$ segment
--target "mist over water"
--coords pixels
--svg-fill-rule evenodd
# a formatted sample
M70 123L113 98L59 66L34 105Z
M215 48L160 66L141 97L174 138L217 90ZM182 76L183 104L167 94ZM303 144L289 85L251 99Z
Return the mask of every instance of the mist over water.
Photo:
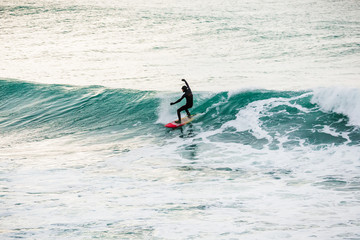
M0 2L1 42L0 71L0 238L51 239L297 239L360 239L360 168L359 1L353 1L209 1L42 1L5 1ZM176 118L176 106L168 105L181 96L182 77L187 79L194 93L194 106L190 111L198 116L191 124L173 131L163 126Z

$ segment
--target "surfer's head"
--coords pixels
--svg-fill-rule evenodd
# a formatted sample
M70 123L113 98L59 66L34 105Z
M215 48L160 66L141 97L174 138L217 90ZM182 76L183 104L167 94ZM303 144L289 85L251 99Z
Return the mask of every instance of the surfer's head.
M188 90L186 86L183 86L182 89L183 92L186 92Z

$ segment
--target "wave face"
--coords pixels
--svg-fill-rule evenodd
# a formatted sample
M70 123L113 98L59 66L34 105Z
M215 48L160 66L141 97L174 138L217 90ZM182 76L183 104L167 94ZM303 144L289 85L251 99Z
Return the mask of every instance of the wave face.
M157 101L150 97L154 93L125 90L106 89L102 87L96 86L81 88L71 86L59 85L47 85L19 82L1 81L0 91L1 97L1 127L5 132L22 131L32 130L31 137L53 138L68 134L79 133L94 133L114 128L118 130L128 128L137 122L146 122L150 125L149 119L155 118L155 112L150 110L156 108Z
M318 89L313 91L292 92L288 91L246 90L235 92L205 93L195 93L195 102L192 111L200 116L192 125L196 126L196 134L208 134L210 141L230 142L242 144L248 144L255 148L262 148L267 147L271 149L308 145L336 145L343 144L356 145L360 143L359 90L353 89ZM2 80L0 84L1 105L0 109L1 117L0 124L3 134L15 132L27 132L24 140L60 137L64 135L81 133L104 134L114 131L121 131L123 136L127 133L129 138L148 134L163 137L166 132L162 125L176 118L176 108L168 106L170 102L179 97L180 93L165 93L119 89L108 89L100 86L82 87L77 87L62 85L46 85Z

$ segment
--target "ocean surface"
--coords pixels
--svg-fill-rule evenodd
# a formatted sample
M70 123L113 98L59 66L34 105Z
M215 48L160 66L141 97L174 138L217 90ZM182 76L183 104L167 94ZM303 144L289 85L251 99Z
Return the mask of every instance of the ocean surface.
M14 1L2 0L0 4L0 239L304 239L360 239L360 2L356 0L235 1L111 0ZM194 93L194 106L190 111L198 117L191 123L176 130L164 128L164 124L176 119L176 110L181 104L169 105L181 96L182 77L187 79Z

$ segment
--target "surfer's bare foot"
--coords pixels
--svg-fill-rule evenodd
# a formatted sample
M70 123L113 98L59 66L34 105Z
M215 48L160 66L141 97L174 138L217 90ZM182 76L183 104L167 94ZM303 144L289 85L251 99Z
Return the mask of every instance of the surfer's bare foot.
M175 121L175 123L179 123L178 124L182 122L180 120L176 120L178 121Z

